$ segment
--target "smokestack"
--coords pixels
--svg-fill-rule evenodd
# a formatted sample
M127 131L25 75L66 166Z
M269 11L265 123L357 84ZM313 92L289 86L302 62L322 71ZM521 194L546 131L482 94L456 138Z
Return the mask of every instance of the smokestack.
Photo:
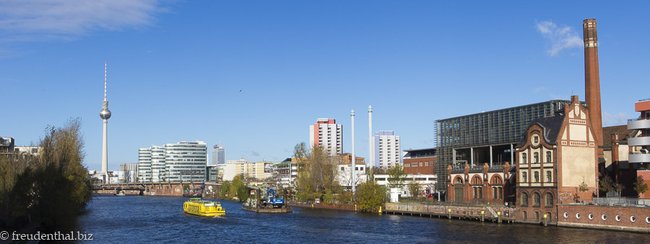
M583 22L583 26L585 70L585 97L589 113L590 120L598 149L599 157L602 157L603 137L601 105L600 87L598 53L598 46L596 26L596 19L585 19Z

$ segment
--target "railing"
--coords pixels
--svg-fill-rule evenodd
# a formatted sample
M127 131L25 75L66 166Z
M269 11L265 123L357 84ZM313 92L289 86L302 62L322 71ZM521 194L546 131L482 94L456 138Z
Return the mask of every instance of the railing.
M619 206L633 206L646 207L650 207L650 199L625 198L617 197L611 197L609 198L594 198L592 202L597 205Z

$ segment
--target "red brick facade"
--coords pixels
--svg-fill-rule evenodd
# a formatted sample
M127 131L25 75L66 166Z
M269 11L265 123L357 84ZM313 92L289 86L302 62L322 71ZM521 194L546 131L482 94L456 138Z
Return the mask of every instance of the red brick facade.
M405 174L435 174L435 165L437 161L437 156L431 156L427 157L413 158L403 159L403 166Z
M557 207L558 215L557 225L562 226L567 226L589 228L608 229L634 231L650 233L650 208L644 207L631 207L611 206L589 205L560 205Z

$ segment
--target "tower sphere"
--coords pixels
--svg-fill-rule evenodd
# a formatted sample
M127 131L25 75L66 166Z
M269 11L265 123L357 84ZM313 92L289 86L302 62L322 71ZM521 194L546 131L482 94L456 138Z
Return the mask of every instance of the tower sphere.
M109 119L111 117L111 113L109 109L107 108L103 108L100 113L100 117L103 119Z

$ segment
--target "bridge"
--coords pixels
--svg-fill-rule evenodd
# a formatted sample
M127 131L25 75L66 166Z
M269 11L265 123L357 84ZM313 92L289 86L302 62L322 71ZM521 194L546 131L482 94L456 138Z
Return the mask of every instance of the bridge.
M214 182L170 182L162 182L158 183L129 183L107 184L103 184L93 185L92 190L94 194L107 195L113 195L123 193L126 195L174 196L192 195L199 194L199 195L203 192L202 185L206 189L210 189L210 191L217 192L221 184Z

